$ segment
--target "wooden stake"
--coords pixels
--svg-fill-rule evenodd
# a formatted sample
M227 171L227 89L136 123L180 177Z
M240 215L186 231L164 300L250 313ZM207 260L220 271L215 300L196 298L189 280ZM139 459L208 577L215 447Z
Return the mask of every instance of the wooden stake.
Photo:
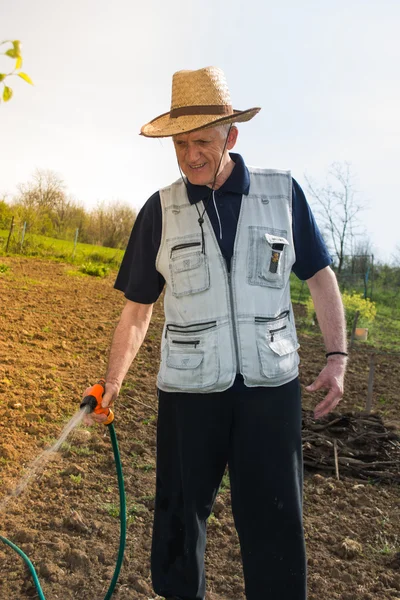
M375 361L375 354L373 353L371 354L370 363L369 377L368 384L368 388L366 406L366 412L369 413L371 412L372 405L373 383L374 379Z
M27 224L28 223L24 222L21 236L20 247L20 251L22 251L24 240L26 229Z
M72 255L72 260L74 260L75 256L75 254L77 243L79 232L79 228L77 228L75 234L73 250Z
M6 255L8 252L8 250L10 241L14 226L14 217L13 215L8 237L6 246L5 251Z
M337 445L337 441L338 440L334 439L334 455L335 469L336 479L339 480L340 480L339 471L338 454Z
M350 345L350 349L354 348L353 347L355 335L355 332L359 315L360 314L359 311L356 311L354 318L351 335Z

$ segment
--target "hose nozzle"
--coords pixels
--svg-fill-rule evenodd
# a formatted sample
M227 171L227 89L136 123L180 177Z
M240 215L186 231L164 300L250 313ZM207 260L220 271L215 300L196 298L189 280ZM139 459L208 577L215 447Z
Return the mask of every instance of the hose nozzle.
M114 414L112 410L108 407L104 408L101 405L102 399L105 392L105 379L100 379L97 383L92 386L89 391L90 393L84 397L82 402L80 406L81 409L85 408L88 414L93 412L96 414L105 414L108 418L102 423L105 425L109 425L114 419Z

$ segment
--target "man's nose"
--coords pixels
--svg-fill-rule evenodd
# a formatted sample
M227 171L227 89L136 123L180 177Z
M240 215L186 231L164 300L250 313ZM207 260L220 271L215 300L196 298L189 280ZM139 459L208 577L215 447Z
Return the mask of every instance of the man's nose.
M187 150L187 161L190 163L196 163L196 162L200 156L200 152L197 146L193 144L194 145L189 144Z

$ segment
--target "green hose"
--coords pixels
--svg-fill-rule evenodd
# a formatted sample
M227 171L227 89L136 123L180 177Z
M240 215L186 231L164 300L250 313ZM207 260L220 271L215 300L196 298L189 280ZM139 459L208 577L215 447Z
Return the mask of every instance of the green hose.
M28 557L20 548L4 537L0 536L0 540L9 546L19 554L23 558L26 563L33 578L40 600L46 600L40 585L36 572L32 563Z
M115 571L107 593L104 600L109 600L111 597L115 588L119 575L123 560L126 541L126 528L127 524L126 511L126 499L124 483L121 460L113 422L106 426L109 428L110 436L113 450L117 473L120 502L120 543Z
M114 574L104 600L110 600L114 591L122 565L126 541L126 500L124 483L121 460L113 422L106 426L109 428L110 436L113 450L117 473L120 503L120 541L118 555ZM36 572L33 565L27 556L20 548L4 537L0 535L0 540L17 552L23 559L27 565L34 581L35 586L39 596L39 600L46 600L44 595Z

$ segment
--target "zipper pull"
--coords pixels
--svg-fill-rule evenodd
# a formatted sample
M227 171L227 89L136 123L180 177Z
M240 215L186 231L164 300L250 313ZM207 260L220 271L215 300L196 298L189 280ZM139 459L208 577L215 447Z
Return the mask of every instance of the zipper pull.
M275 332L271 331L271 342L275 341L274 340L274 333Z

